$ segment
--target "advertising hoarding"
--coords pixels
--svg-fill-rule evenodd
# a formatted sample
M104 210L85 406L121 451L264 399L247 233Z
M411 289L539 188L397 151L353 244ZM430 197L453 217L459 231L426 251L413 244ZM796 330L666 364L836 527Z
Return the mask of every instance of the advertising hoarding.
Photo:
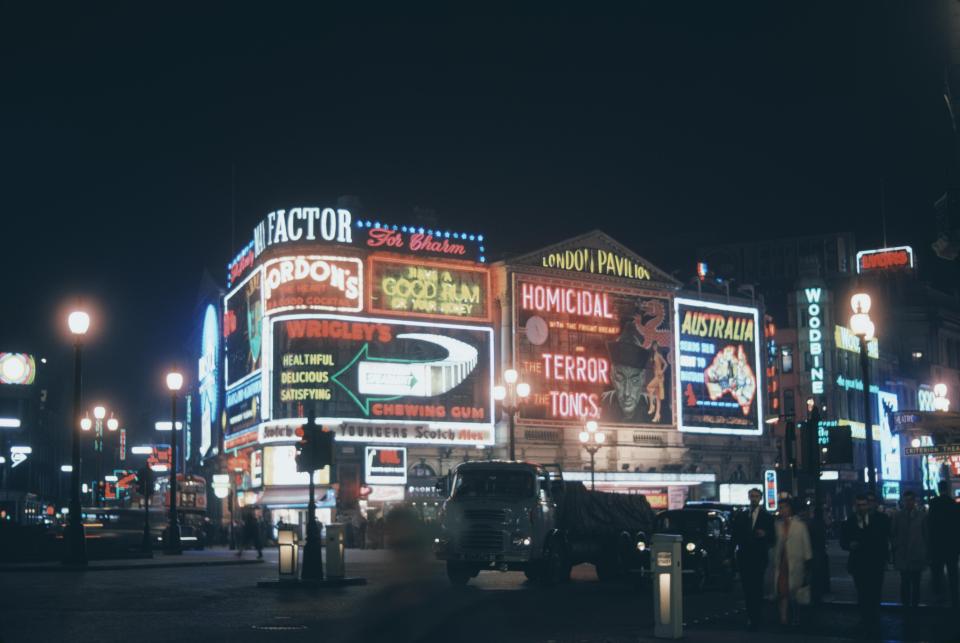
M342 312L357 312L363 308L363 263L359 258L319 255L300 255L270 259L263 264L263 298L265 314L297 310L316 310Z
M404 485L407 481L407 449L402 447L391 447L369 446L365 448L365 482L369 485Z
M884 272L895 270L911 270L914 266L914 256L912 247L908 246L893 247L861 251L857 252L857 274L880 271Z
M454 428L455 441L490 444L493 438L492 367L492 328L425 322L405 322L376 318L329 315L286 315L272 318L271 406L270 417L274 420L302 419L312 406L319 421L325 424L356 424L352 421ZM410 426L406 439L422 441L431 439L417 433L418 426ZM450 436L437 436L437 441L446 442ZM340 428L338 438L345 435L346 429Z
M674 300L675 318L675 331L678 361L676 384L676 403L679 410L678 427L681 431L720 434L761 435L763 426L762 395L758 395L761 375L758 309L678 298Z
M900 481L902 476L900 436L892 431L892 415L898 411L898 399L896 393L880 390L877 396L877 403L879 431L879 436L874 438L880 441L881 457L881 478L885 481Z
M262 289L262 271L258 268L240 283L233 291L226 295L224 302L225 311L223 329L226 350L225 371L225 385L229 387L249 376L260 369L262 362L262 326L263 312Z
M368 278L370 310L379 313L408 316L448 317L471 321L487 321L489 317L489 273L487 269L463 267L412 260L386 259L372 256Z
M673 345L669 298L661 293L517 275L514 282L515 340L516 364L522 380L531 386L532 394L521 407L520 416L528 424L577 424L589 418L610 425L670 426L673 422L673 400L668 393L672 379Z
M219 316L215 307L211 303L205 309L201 335L201 351L198 363L198 386L200 406L201 432L200 457L205 457L213 443L213 424L218 416L219 408L220 376L220 334L218 320Z
M260 403L262 387L262 374L257 374L226 392L226 421L225 434L231 435L253 426L260 420Z

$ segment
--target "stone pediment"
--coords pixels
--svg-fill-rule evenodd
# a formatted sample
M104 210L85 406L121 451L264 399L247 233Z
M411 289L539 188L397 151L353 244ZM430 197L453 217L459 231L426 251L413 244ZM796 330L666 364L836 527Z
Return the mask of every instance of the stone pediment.
M600 277L624 285L672 289L680 289L682 283L600 230L594 230L582 235L542 248L507 261L510 266L528 266L540 273L568 276Z

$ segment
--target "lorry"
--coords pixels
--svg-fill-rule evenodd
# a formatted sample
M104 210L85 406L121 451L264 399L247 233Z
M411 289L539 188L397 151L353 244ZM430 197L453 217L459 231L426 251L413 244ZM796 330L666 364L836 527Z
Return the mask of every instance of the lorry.
M465 585L482 570L523 571L529 580L545 585L553 585L569 579L572 565L588 562L594 565L601 581L611 580L624 575L643 561L636 545L646 542L646 534L653 527L654 515L644 496L589 491L579 482L565 482L558 468L528 462L486 460L463 462L439 481L437 490L444 498L440 516L440 533L433 542L437 558L446 562L448 579L455 585Z

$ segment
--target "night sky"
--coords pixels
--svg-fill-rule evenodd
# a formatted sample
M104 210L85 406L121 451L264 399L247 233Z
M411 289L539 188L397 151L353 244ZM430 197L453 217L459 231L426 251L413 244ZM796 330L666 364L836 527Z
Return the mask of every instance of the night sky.
M818 10L805 3L664 3L625 13L593 13L549 7L517 15L424 12L335 14L226 9L157 14L143 5L94 13L71 8L28 15L5 9L0 17L0 190L5 285L0 322L0 350L25 350L49 357L51 381L62 382L71 361L61 310L79 295L100 309L87 353L86 395L112 404L135 431L165 412L162 374L172 362L195 371L186 340L200 320L194 313L201 276L205 269L222 282L226 263L267 211L299 204L329 204L341 195L355 195L364 206L353 212L403 224L417 211L432 211L443 226L486 233L491 257L527 250L599 227L665 269L691 273L696 243L854 230L861 248L881 244L880 185L885 185L888 242L913 244L928 267L935 230L932 202L943 192L955 150L941 88L946 35L941 3L864 2Z

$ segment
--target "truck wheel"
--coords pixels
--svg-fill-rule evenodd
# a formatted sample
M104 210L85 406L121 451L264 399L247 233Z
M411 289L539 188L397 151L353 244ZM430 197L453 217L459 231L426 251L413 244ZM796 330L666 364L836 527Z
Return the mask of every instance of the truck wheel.
M550 586L568 581L570 577L571 567L562 543L559 539L553 538L548 545L543 562L542 574L538 574L539 580L544 586Z
M469 566L449 561L447 563L447 575L452 585L460 587L465 586L474 575L473 571Z

